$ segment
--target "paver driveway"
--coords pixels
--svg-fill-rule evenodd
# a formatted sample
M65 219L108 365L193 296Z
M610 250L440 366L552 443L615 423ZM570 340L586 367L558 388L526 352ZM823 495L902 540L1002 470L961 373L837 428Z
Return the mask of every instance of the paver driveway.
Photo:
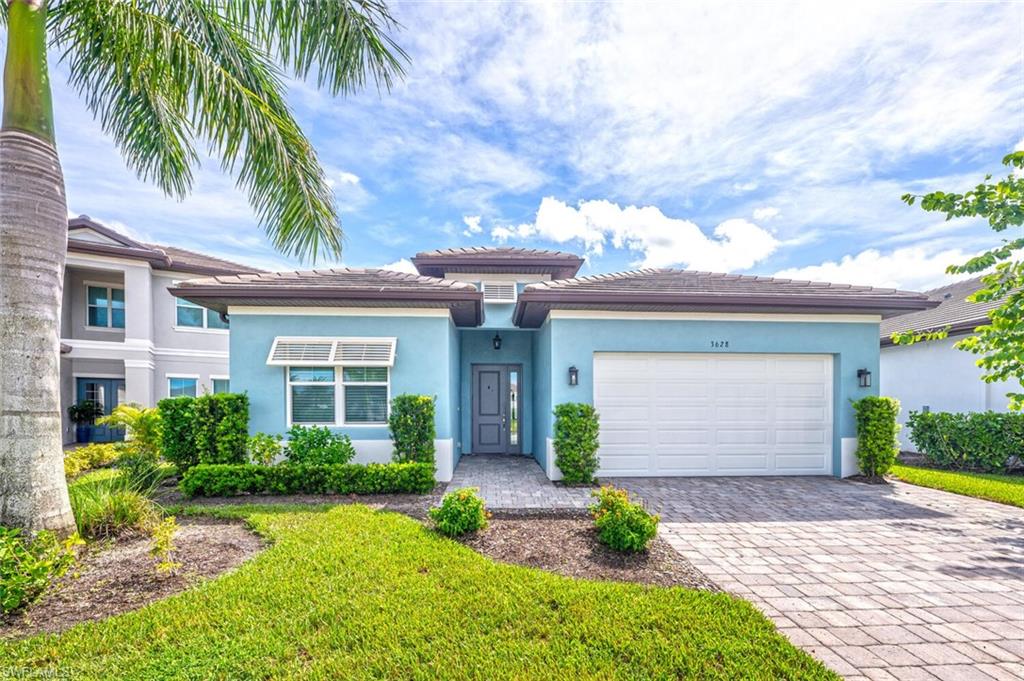
M661 532L668 542L725 589L751 601L764 611L791 640L848 678L893 679L1024 679L1024 510L902 483L871 485L824 478L664 478L660 479L619 479L612 481L638 495L662 515Z

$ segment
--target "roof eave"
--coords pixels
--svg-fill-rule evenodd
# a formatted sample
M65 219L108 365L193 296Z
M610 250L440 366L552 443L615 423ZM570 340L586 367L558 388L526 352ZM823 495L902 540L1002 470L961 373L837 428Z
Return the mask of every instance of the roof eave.
M486 268L499 268L504 272L515 273L517 267L528 267L534 269L546 270L555 279L571 278L576 275L585 261L577 256L556 258L550 257L530 257L514 258L498 256L466 256L456 255L434 256L417 255L410 260L419 273L425 276L433 276L442 277L445 271L455 271L451 268L464 268L468 271L486 272Z
M933 327L919 330L922 333L928 333L940 331L948 328L947 335L948 337L972 333L980 326L988 323L991 321L987 316L975 319L960 322L943 326ZM880 347L890 347L895 345L892 340L890 335L880 337ZM903 333L910 330L908 328L900 331L895 331L892 333Z

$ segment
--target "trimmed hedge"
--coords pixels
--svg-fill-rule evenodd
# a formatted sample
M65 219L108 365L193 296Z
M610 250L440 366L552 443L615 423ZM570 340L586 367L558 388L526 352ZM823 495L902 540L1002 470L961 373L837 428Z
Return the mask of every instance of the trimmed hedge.
M247 446L248 442L249 401L247 394L233 393L206 394L195 399L193 405L194 438L199 462L207 464L242 464L248 461Z
M554 410L555 419L553 444L555 451L555 462L567 483L591 483L599 466L597 454L598 447L599 425L598 414L592 405L581 403L563 403L556 406Z
M163 432L161 442L163 456L180 470L184 471L199 463L212 464L241 464L247 461L249 402L247 394L220 393L204 395L196 398L186 397L167 398L159 401L158 406L163 423Z
M923 412L912 411L908 420L911 440L931 465L943 468L987 472L1007 471L1021 464L1024 457L1024 413L977 412L973 413Z
M163 425L161 437L161 448L163 457L183 471L199 463L198 455L195 443L193 423L193 408L194 398L185 396L162 399L157 403Z
M435 487L433 463L402 463L380 464L372 463L367 465L357 464L306 465L298 464L267 466L248 464L237 465L221 464L199 464L184 472L179 487L186 496L231 496L244 494L362 494L403 493L428 493Z
M435 399L431 396L403 394L393 398L391 402L391 411L388 419L390 432L394 444L393 459L398 462L412 461L433 463L435 459L434 440L436 436L435 421Z
M897 420L901 405L898 400L888 397L869 396L852 402L857 426L858 444L856 454L861 473L866 476L877 477L886 474L896 461L899 451L897 436L899 427Z

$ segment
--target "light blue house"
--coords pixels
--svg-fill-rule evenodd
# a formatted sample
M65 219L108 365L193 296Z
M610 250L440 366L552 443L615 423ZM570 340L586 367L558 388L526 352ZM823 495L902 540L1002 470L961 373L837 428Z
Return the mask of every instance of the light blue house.
M552 449L553 406L568 401L594 403L601 419L600 476L756 475L847 475L855 473L855 426L850 400L877 393L879 323L883 318L935 305L923 295L886 289L662 269L576 277L583 259L563 252L505 248L474 248L422 252L412 259L420 275L383 270L339 269L214 277L182 282L171 293L230 317L230 378L233 389L250 394L252 432L284 433L292 424L327 425L351 436L361 461L389 461L392 452L386 420L390 397L404 392L437 396L437 478L447 481L464 454L531 455L552 479L560 477Z

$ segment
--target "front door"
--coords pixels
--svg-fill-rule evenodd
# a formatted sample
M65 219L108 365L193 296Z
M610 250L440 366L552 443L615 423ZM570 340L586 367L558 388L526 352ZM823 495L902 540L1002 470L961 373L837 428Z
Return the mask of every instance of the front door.
M487 365L472 365L472 453L491 454L520 453L522 436L521 409L522 365Z
M79 403L86 400L94 401L103 407L104 415L109 415L117 405L124 401L125 383L124 379L81 378L77 378L77 399ZM119 441L124 439L124 430L93 424L89 441L94 442L104 442Z

